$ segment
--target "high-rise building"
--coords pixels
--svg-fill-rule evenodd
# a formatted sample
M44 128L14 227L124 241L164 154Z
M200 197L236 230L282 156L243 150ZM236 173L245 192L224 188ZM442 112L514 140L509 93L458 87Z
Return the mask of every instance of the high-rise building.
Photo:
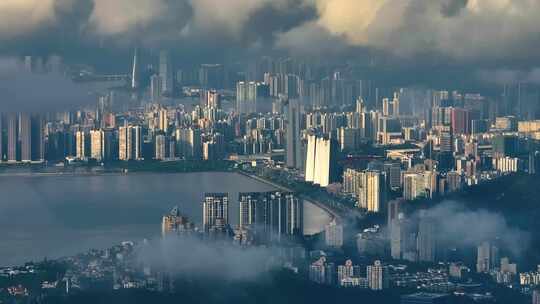
M459 191L462 187L463 182L462 181L462 177L460 173L455 171L452 171L447 173L446 177L447 187L447 192L454 192Z
M3 115L4 114L0 113L0 164L3 160L4 162L4 127L3 123L4 123Z
M218 220L222 220L225 225L228 225L228 193L206 193L203 203L203 227L205 232L208 232L212 227L218 223Z
M390 233L391 247L391 255L393 259L402 260L407 260L413 262L417 262L417 247L416 230L414 226L412 221L406 218L403 213L399 213L397 219L393 220Z
M267 84L256 82L238 82L236 88L236 107L237 113L243 114L247 114L256 113L258 108L258 103L262 102L264 103L269 96L269 89Z
M338 178L339 171L337 167L337 143L331 139L309 135L308 141L305 170L305 180L321 186L322 187L326 187L330 184L336 182Z
M166 147L166 143L167 137L163 134L157 134L155 138L155 154L154 159L159 160L165 160L166 158L166 154L167 150Z
M292 193L282 192L264 192L260 193L240 193L239 197L240 209L240 227L253 226L254 231L259 235L259 239L268 242L279 242L283 240L297 237L302 235L303 231L303 202Z
M329 270L328 266L329 266L326 262L326 256L325 258L324 256L319 259L310 265L309 272L309 280L318 284L331 284L331 279L329 283L327 278L331 277L327 272L327 270Z
M293 99L289 101L287 109L287 116L286 139L286 160L287 166L291 168L295 168L299 169L303 167L303 161L300 137L301 125L300 118L301 120L301 107L298 101Z
M428 196L425 177L423 174L419 173L410 172L403 175L403 197L407 200L414 200L421 197L426 197Z
M370 212L386 212L387 195L386 182L386 172L374 171L370 170L364 172L364 177L362 187L360 191L359 202L362 207L366 209Z
M337 278L338 284L342 284L340 283L345 279L351 278L355 276L353 264L351 260L347 260L344 265L339 265L337 269Z
M159 76L161 79L162 93L169 96L173 96L175 92L174 91L174 81L175 83L174 76L173 65L171 56L169 52L165 50L161 50L159 57Z
M124 161L133 160L140 160L142 157L142 128L139 126L124 126L119 128L119 159Z
M91 148L90 149L90 158L92 158L98 161L102 161L105 157L105 132L102 130L91 130L90 133Z
M533 291L532 296L532 304L540 304L540 290L539 288L535 288Z
M395 221L399 219L399 214L403 212L404 205L402 205L406 202L401 198L397 198L399 199L392 200L388 202L387 219L387 224L389 235L393 234L392 233L392 226L394 222Z
M202 132L200 129L192 128L181 128L176 130L175 134L178 154L183 157L187 159L202 159L202 150L203 146L202 139Z
M161 100L162 93L163 83L161 76L157 75L152 75L150 78L150 94L152 102L157 103Z
M216 89L220 89L224 88L225 84L225 70L223 65L219 64L202 64L199 70L199 78L200 86L205 89L213 88Z
M356 112L359 113L365 113L366 111L366 106L364 101L361 97L357 99L356 104Z
M343 246L343 225L337 223L335 219L334 220L325 226L325 242L326 246L332 247L336 247L338 248Z
M44 121L41 115L36 114L31 116L31 157L32 161L37 161L41 162L45 160L45 148Z
M518 155L519 149L519 141L517 136L507 135L495 135L492 140L492 152L493 158L498 158L508 156L514 157Z
M29 114L25 113L19 113L19 134L20 156L22 162L30 162L32 159L32 149L31 118Z
M349 193L357 198L358 206L371 212L386 212L387 194L387 183L386 181L387 177L386 172L375 170L359 170L348 168L344 171L343 182L343 188L345 193Z
M221 95L215 90L208 90L206 93L206 107L208 108L221 109Z
M162 217L162 237L165 237L173 235L184 235L192 233L194 231L195 227L193 223L189 221L188 217L181 214L180 210L181 209L177 206L172 209L170 213Z
M378 126L377 139L378 143L385 145L392 143L396 141L399 141L403 139L402 128L400 120L394 117L381 116L378 120Z
M158 112L158 129L166 133L168 129L169 124L168 117L168 112L166 108L161 108Z
M398 117L399 115L399 95L398 93L394 93L394 97L391 101L389 98L384 98L383 101L383 115L386 116L391 116Z
M419 262L435 262L436 247L435 222L433 219L424 213L421 213L419 218L417 242L418 258Z
M388 277L386 269L378 259L373 265L367 266L367 277L370 290L382 290L387 288Z
M138 55L138 48L135 48L133 60L131 83L131 88L135 90L139 88L140 80L139 60Z
M80 131L82 130L76 132L76 158L80 160L83 160L89 157L88 153L89 147L89 142L88 134L84 131Z
M253 225L259 225L263 224L264 218L264 213L266 206L264 199L265 193L259 193L256 192L252 193L239 193L239 227L245 227Z
M454 134L471 134L471 114L468 110L460 108L452 108L451 117L451 129Z
M360 143L361 133L361 129L353 128L348 128L342 127L338 129L338 139L340 146L341 151L353 151L358 148L358 147Z
M272 209L269 213L272 218L267 224L272 227L272 239L280 241L282 236L288 236L290 237L301 236L303 232L303 201L292 193L280 192L272 192L270 195L270 204Z
M384 165L384 169L386 173L387 181L387 185L391 188L389 189L395 190L401 188L401 164L397 162L391 162L389 163L385 163Z
M477 273L489 273L493 268L497 267L499 260L499 250L497 246L490 242L486 241L478 246L477 251Z

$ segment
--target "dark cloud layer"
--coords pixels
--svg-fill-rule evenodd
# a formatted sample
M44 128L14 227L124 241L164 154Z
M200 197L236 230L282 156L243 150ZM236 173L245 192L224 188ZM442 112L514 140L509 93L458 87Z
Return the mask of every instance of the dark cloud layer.
M37 55L60 54L69 62L86 63L118 71L129 67L129 58L133 47L139 45L153 54L161 48L172 49L182 62L222 62L228 59L241 59L253 54L288 53L302 58L335 59L360 59L367 63L367 57L378 65L407 71L410 76L423 73L444 74L450 66L452 70L461 69L462 74L476 75L477 70L529 70L539 65L540 29L540 2L528 0L246 0L5 0L0 2L0 55Z
M278 37L279 46L299 50L303 48L305 40L294 35L305 32L309 35L307 45L316 42L322 53L332 44L349 46L374 48L391 53L410 56L428 52L462 60L488 58L508 61L522 60L531 56L538 58L534 51L540 44L540 37L537 32L540 21L537 16L540 11L540 2L528 0L405 0L205 0L8 0L0 6L0 25L4 26L0 33L0 39L7 45L4 49L16 46L22 49L38 44L45 48L68 49L73 45L123 46L138 43L157 48L164 46L188 47L191 41L204 41L206 45L213 46L234 44L245 48L255 45L274 46L274 37ZM27 14L34 16L24 22L19 21ZM292 37L297 38L292 41L284 37ZM316 30L319 36L314 38Z

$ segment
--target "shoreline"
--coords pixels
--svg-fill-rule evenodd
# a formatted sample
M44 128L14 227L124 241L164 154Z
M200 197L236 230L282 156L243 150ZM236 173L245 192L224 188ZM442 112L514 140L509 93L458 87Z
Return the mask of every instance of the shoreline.
M299 197L305 201L314 205L322 210L330 216L332 222L334 220L340 222L343 220L341 216L323 203L322 203L311 198L307 197L301 193L298 193ZM278 184L274 182L255 175L250 174L241 170L237 170L236 172L243 176L247 177L266 184L277 188L283 191L294 192L294 191L284 186Z
M79 176L83 177L104 176L124 176L135 175L166 174L182 174L205 173L227 173L238 174L245 177L273 187L281 191L290 192L295 192L294 190L264 178L251 174L239 169L232 169L226 170L212 169L184 171L165 170L161 171L157 169L133 169L118 167L105 168L101 166L71 166L63 167L45 166L33 171L31 167L16 166L4 168L9 168L7 173L0 169L0 178L5 177L68 177ZM298 196L305 201L314 205L323 211L333 220L342 221L342 216L324 204L299 192ZM51 169L51 173L46 171Z

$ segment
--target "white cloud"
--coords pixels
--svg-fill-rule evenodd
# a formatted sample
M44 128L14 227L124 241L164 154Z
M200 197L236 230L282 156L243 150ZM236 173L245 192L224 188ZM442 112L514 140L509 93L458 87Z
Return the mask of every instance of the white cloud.
M0 39L10 39L35 30L44 24L55 22L55 5L58 4L68 6L72 5L71 1L43 0L2 0L0 3Z

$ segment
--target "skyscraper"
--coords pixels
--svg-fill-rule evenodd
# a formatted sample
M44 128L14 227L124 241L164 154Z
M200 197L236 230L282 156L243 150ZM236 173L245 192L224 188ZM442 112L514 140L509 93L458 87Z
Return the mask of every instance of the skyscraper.
M159 75L161 79L162 89L162 93L170 96L174 96L174 74L172 60L169 51L161 50L159 57Z
M386 195L387 191L386 186L386 173L378 171L370 171L364 171L364 177L361 190L360 191L359 202L362 207L366 209L370 212L386 212Z
M31 123L30 114L24 113L19 113L19 131L20 153L21 161L26 162L30 162L32 159Z
M158 112L158 116L159 130L160 130L166 133L168 129L169 122L168 119L168 112L166 108L160 108Z
M410 172L403 175L403 197L407 200L414 200L420 197L426 196L426 190L424 176L419 173Z
M477 273L487 273L495 267L497 267L497 263L499 262L499 250L497 246L490 242L486 241L479 245L477 249Z
M182 215L178 206L175 206L170 213L163 216L162 221L162 237L165 237L173 235L183 235L191 233L194 231L194 225L186 216Z
M471 130L471 114L468 110L460 108L452 108L451 117L451 129L453 134L470 134Z
M343 225L339 224L335 219L327 225L325 227L325 240L326 246L339 248L339 247L343 246Z
M354 151L359 145L360 141L361 129L353 128L348 128L342 127L338 129L338 139L341 151Z
M387 206L387 175L385 171L371 170L359 170L351 168L347 168L344 172L343 177L343 183L344 191L349 194L356 197L358 201L358 207L365 209L371 212L386 212Z
M414 262L418 261L417 260L417 250L416 231L412 221L406 218L403 213L398 214L398 218L393 220L390 233L391 245L391 255L393 259L402 260L406 260Z
M157 160L164 160L166 157L166 136L162 134L158 134L155 138L155 154L154 158Z
M203 203L203 228L206 233L220 220L219 222L222 222L226 225L228 225L228 193L206 193Z
M286 139L286 163L288 167L300 169L303 165L303 161L302 157L300 135L300 129L301 109L298 100L293 99L289 101L287 109L287 116Z
M262 225L264 220L264 207L265 209L264 193L239 193L239 226L243 228L254 224L258 225Z
M418 253L418 260L421 262L435 262L436 244L435 226L436 224L433 219L424 213L421 212L418 225L417 247Z
M538 287L534 289L532 295L532 304L540 304L540 290Z
M140 80L139 81L140 74L139 67L138 48L135 48L134 53L131 80L131 88L134 89L134 90L139 88L139 84Z
M178 154L186 159L202 159L202 132L200 129L192 128L178 128L175 133Z
M90 133L91 146L90 150L90 157L98 161L98 162L103 160L105 155L105 134L103 130L91 130Z
M131 160L141 160L142 138L142 128L139 126L124 126L119 128L119 159L124 161Z
M221 95L215 90L210 90L206 92L206 107L208 108L221 109Z
M341 284L342 280L355 276L354 272L354 268L353 264L351 260L347 260L344 265L339 265L337 269L338 279L337 277L338 284Z
M213 88L218 89L222 89L225 84L225 67L221 64L202 64L199 70L199 78L200 86L205 89Z
M45 151L44 128L44 121L41 115L37 114L31 116L31 157L32 161L40 161L40 162L45 160Z
M87 150L89 149L88 145L89 139L88 141L88 136L85 131L77 131L76 134L76 158L80 160L82 160L86 159L89 155L87 154Z
M236 89L236 100L237 104L236 108L238 113L243 114L248 114L257 112L258 106L258 102L264 102L269 95L269 89L267 85L263 83L257 82L238 82Z
M4 159L4 127L3 122L4 122L2 113L0 113L0 164Z
M403 212L404 205L402 205L406 202L401 198L397 198L399 199L392 200L388 202L387 218L387 222L388 232L390 236L392 235L393 225L399 218L399 214Z
M157 103L161 100L163 83L162 79L160 75L152 75L150 79L150 94L152 101L152 102Z
M337 143L330 139L313 135L308 135L308 143L305 170L305 180L321 186L322 187L326 187L330 184L335 182L338 178L339 171L337 168Z
M387 284L388 280L386 270L382 265L380 261L376 260L373 265L367 266L367 277L370 290L382 290L388 287Z
M301 236L303 232L303 201L292 193L282 192L272 192L270 195L270 206L271 210L267 210L267 216L271 217L270 221L267 220L265 224L271 226L271 238L274 240L280 241L283 236L293 237L296 236Z
M258 235L259 240L267 242L277 242L301 236L303 232L303 201L292 193L286 192L262 192L260 193L240 193L239 197L240 209L240 227L244 228L251 225L253 229Z

